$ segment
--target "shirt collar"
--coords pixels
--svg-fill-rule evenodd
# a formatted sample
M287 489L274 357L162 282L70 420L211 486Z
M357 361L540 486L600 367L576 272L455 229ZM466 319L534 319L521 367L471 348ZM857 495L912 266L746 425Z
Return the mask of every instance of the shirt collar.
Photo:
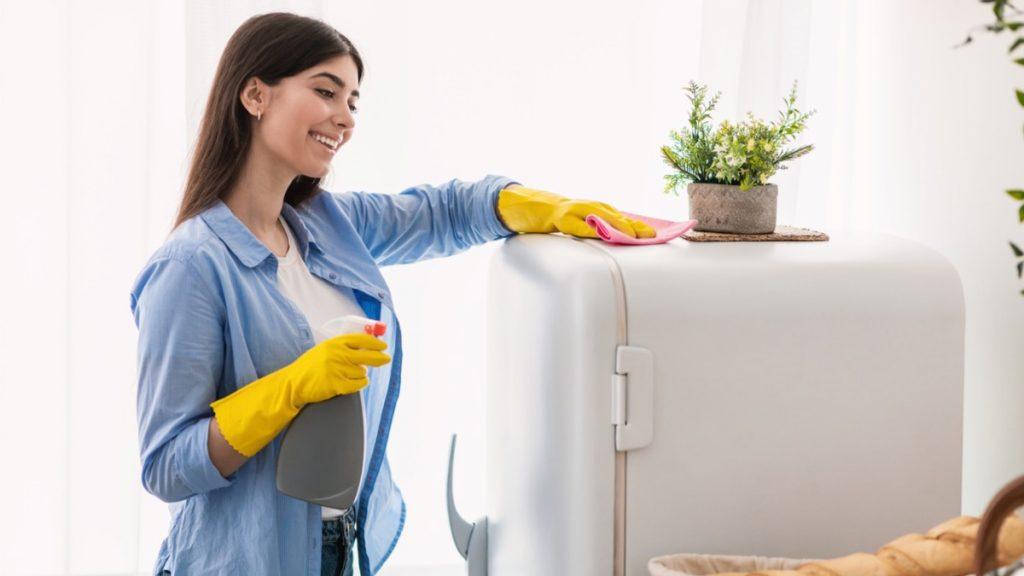
M273 253L244 225L223 201L218 198L214 204L200 215L217 236L221 239L242 263L251 268L261 263ZM299 243L303 259L307 259L310 246L320 248L305 225L299 217L297 212L291 205L284 203L282 207L282 214Z
M310 231L300 217L298 211L291 205L285 202L282 207L282 215L299 243L303 259L308 261L309 249L314 248L322 252L321 248Z

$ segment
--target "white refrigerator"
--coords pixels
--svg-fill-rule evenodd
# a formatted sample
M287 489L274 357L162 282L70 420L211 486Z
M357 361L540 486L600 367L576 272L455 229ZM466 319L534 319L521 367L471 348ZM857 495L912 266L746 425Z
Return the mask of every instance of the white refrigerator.
M838 235L826 242L693 243L680 240L653 246L616 246L558 235L522 235L506 240L493 257L489 274L487 421L486 518L466 523L453 507L449 465L449 512L453 536L472 576L642 576L651 557L680 552L822 558L873 550L901 534L922 530L961 512L964 303L958 272L940 254L917 243L889 235Z

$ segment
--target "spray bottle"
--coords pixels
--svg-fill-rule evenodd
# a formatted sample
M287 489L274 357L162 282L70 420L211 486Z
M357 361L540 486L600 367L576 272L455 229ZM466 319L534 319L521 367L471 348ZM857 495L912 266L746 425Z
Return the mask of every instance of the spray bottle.
M319 505L345 511L354 503L361 487L366 441L364 409L361 392L336 396L324 401L305 405L286 429L277 462L276 481L278 490L287 495ZM387 328L384 323L354 315L349 315L329 320L317 330L321 340L348 333L366 333L380 338Z

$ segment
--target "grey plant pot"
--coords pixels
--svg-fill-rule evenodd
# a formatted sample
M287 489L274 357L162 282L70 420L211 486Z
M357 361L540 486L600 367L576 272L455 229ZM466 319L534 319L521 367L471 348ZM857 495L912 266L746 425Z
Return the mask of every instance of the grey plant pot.
M687 186L689 202L689 218L699 221L693 230L700 231L745 234L756 234L773 233L776 224L777 186L772 184L753 187L746 191L741 191L740 186L702 183L692 183Z

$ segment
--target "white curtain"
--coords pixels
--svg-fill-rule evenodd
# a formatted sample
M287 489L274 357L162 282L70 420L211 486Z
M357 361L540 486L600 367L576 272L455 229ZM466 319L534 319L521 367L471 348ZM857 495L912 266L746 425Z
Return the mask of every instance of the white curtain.
M127 292L136 273L168 233L216 64L228 36L250 15L281 9L324 19L354 41L367 63L356 137L337 159L327 189L396 192L411 184L500 173L563 195L603 200L630 211L684 218L685 200L660 193L664 168L657 151L687 114L681 87L692 78L724 91L717 116L773 115L795 78L803 106L818 109L804 139L817 149L780 176L780 222L834 232L844 228L865 228L914 238L945 254L961 272L968 309L964 512L977 514L1001 483L1024 471L1024 430L1016 412L1024 399L1024 369L1012 360L1023 330L1021 301L1006 241L1020 230L1002 190L1024 182L1019 110L1012 98L1012 71L1002 40L981 37L970 47L953 50L969 28L989 20L987 9L973 1L647 0L617 6L583 1L486 4L464 0L426 3L272 2L0 1L0 189L7 215L0 237L8 257L0 286L0 431L6 441L0 473L0 575L148 574L169 524L167 506L141 489L135 414L135 330ZM449 433L461 434L455 481L460 506L468 517L483 513L482 393L485 274L491 244L452 258L387 269L406 337L406 374L390 447L394 470L411 508L405 533L384 574L462 574L443 513L443 479Z
M903 236L932 247L951 261L961 275L967 311L964 438L963 511L977 516L1002 485L1024 472L1024 370L1016 350L1024 339L1024 304L1007 240L1022 240L1015 205L1003 191L1024 184L1024 140L1020 129L1024 116L1014 97L1014 86L1020 86L1019 68L1006 55L1009 39L975 31L973 44L956 49L970 30L992 21L991 8L976 1L876 0L815 2L811 0L732 0L705 3L700 77L723 90L723 112L738 116L747 110L773 117L794 79L800 82L799 101L819 112L810 120L805 139L817 148L775 179L780 185L780 221L825 230L860 228Z

